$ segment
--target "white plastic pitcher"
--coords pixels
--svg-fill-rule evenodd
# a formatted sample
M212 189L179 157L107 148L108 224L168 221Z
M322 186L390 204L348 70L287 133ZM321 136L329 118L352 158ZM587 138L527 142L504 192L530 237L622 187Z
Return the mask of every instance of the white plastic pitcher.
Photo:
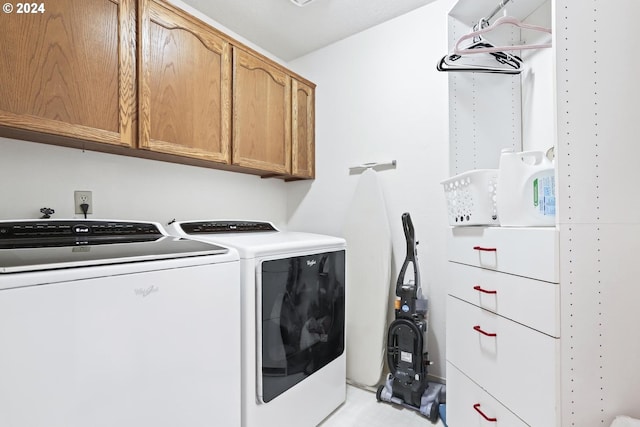
M541 151L512 152L503 150L500 158L497 191L497 209L500 226L554 226L556 208L554 163Z

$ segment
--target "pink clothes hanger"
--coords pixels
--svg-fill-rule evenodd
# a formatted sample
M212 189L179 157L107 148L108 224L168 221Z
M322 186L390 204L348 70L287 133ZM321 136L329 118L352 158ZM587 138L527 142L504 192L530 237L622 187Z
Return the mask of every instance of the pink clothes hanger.
M488 47L472 48L460 48L460 43L466 40L474 38L491 31L501 25L507 24L514 25L520 28L532 30L551 34L551 29L545 27L524 23L517 19L509 16L505 16L498 19L491 26L466 34L460 38L455 45L454 49L454 53L459 55L466 54L499 52L530 49L550 48L553 45L549 44L535 44L515 45Z

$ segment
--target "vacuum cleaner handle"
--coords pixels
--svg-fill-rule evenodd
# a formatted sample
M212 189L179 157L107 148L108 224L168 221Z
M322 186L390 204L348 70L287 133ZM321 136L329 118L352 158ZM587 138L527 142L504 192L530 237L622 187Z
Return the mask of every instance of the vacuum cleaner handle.
M399 273L396 286L396 295L400 297L402 285L408 285L404 283L404 279L409 263L412 263L414 276L414 281L413 285L414 289L414 299L417 295L417 290L420 285L420 278L417 263L417 253L415 235L413 224L409 213L402 213L402 221L407 247L406 257Z
M413 261L415 260L416 246L415 233L411 217L409 213L403 213L402 218L403 228L407 245L407 259L410 255Z

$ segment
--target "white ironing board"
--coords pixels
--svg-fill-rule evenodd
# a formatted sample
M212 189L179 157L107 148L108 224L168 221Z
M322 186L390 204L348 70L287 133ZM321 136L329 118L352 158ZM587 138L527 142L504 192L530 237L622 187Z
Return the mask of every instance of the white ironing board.
M356 384L373 387L377 385L381 377L384 364L391 267L392 242L383 194L375 170L367 169L360 177L346 220L344 234L347 244L347 280L346 297L347 301L346 338L346 371L347 379Z

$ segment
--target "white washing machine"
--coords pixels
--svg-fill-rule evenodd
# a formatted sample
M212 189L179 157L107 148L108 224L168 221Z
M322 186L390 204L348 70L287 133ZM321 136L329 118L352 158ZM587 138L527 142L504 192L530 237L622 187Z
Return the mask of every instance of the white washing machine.
M0 427L136 427L217 426L222 418L228 426L240 426L240 315L239 257L235 250L201 242L167 236L158 224L142 222L82 220L38 220L34 221L0 221Z
M346 388L345 329L345 260L346 244L343 239L316 234L278 231L271 223L248 221L189 221L170 224L167 232L235 248L240 253L242 298L242 427L315 427L345 400Z

